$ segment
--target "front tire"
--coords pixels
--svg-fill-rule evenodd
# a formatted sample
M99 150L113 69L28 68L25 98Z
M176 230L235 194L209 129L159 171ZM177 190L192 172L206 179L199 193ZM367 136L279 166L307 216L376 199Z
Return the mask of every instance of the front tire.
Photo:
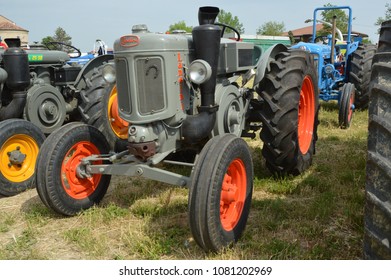
M266 165L271 172L277 175L285 175L290 174L297 175L308 169L312 162L312 157L315 151L315 144L317 140L318 112L319 102L317 80L317 76L313 60L309 53L299 50L289 50L289 51L278 54L276 58L270 62L270 70L267 70L266 75L257 88L258 93L263 103L262 109L260 113L263 123L263 127L261 131L260 136L264 143L262 153L266 161Z
M214 137L208 142L202 150L196 162L196 165L192 175L192 182L189 195L189 215L190 227L194 238L198 245L207 252L211 251L216 252L229 245L237 241L241 235L245 227L249 213L251 201L253 185L253 168L250 150L244 140L231 134Z
M0 125L0 194L6 196L12 196L34 187L34 180L35 166L39 151L39 150L45 139L45 136L39 128L30 122L19 119L9 119L1 122Z
M104 196L110 183L110 175L92 174L82 177L80 175L81 160L86 157L96 154L107 154L109 151L109 145L101 132L94 127L78 123L69 123L51 134L42 146L37 162L37 190L40 197L46 206L61 214L71 216L84 209L88 209L95 204L99 203ZM96 164L101 164L103 161L95 161Z
M339 124L340 128L345 129L349 128L351 123L355 106L354 107L355 95L355 86L351 83L347 83L343 85L341 95L339 102Z

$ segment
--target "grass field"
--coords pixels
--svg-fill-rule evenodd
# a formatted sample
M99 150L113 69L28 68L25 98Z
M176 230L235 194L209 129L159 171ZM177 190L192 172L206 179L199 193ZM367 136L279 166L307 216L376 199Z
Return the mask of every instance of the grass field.
M101 204L74 217L63 217L54 213L43 205L34 189L10 198L0 197L0 259L224 259L362 259L363 219L366 151L367 139L367 111L355 112L351 127L345 131L338 128L338 112L336 104L324 103L320 112L319 137L312 167L301 176L278 179L272 177L265 168L261 153L261 144L260 139L248 141L253 153L255 171L253 200L249 220L243 236L235 246L217 254L205 254L193 241L188 223L187 210L187 190L173 187L152 181L122 177L113 177L108 193Z

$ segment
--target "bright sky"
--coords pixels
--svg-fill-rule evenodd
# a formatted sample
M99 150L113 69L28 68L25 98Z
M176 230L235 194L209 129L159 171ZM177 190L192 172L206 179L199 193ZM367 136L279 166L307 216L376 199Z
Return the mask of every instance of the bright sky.
M78 0L66 0L62 1L50 0L2 0L0 7L0 14L15 22L19 26L29 30L29 42L39 41L46 36L53 36L57 27L62 27L72 38L73 45L85 52L92 50L96 38L105 41L111 48L116 39L125 34L131 33L131 27L136 24L146 24L151 32L165 32L171 24L184 20L189 27L198 25L197 15L199 6L216 6L238 17L244 27L246 35L254 35L257 28L266 22L271 21L284 22L287 31L307 26L304 21L312 17L314 9L329 3L340 6L350 6L353 11L353 30L368 34L373 43L378 42L377 28L374 24L379 16L384 18L387 0L357 0L353 1L325 0L272 0L268 1L256 0L242 0L236 1L224 0L162 0L147 0L141 1L119 0L104 1Z

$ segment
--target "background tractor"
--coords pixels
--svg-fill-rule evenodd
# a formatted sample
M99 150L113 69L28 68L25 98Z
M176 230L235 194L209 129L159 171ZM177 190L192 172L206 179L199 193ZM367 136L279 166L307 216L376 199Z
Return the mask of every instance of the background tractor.
M20 48L20 39L5 39L9 48L0 50L0 194L7 196L13 195L33 186L35 165L39 149L47 135L67 122L77 120L93 124L105 131L106 136L114 147L121 134L120 120L110 112L118 112L110 108L116 108L116 87L103 79L102 68L106 63L113 59L113 55L102 55L92 60L83 67L79 65L72 66L66 63L71 59L66 52L49 49L43 46L32 46L27 50ZM75 47L67 46L72 49L80 53ZM52 42L54 46L62 43Z
M307 51L289 49L281 44L273 46L261 55L253 43L240 42L240 34L232 27L214 22L220 10L215 7L200 7L198 15L200 25L194 28L191 35L151 33L145 28L140 28L114 42L114 62L104 65L102 72L105 79L110 80L115 70L120 118L128 122L126 147L110 154L110 145L102 133L93 126L75 122L66 125L49 135L38 154L36 178L38 194L45 205L62 215L73 215L99 202L105 195L112 175L123 175L147 178L174 185L189 188L188 205L190 227L195 240L205 251L216 251L238 240L245 227L251 204L254 171L251 151L247 142L240 137L255 137L259 129L263 145L262 152L269 170L276 175L300 174L311 166L317 138L318 91L316 70L311 56ZM165 167L178 166L190 167L190 176L176 173ZM232 29L236 34L236 40L222 38L224 28Z
M368 143L368 147L366 177L366 200L364 226L364 257L367 259L391 259L391 21L382 22L377 52L373 58L373 62L371 82L371 93L369 106Z
M372 60L377 46L370 44L362 44L360 38L352 36L352 11L350 7L345 6L335 7L329 7L315 8L313 16L313 34L310 43L300 42L292 47L309 51L314 57L317 66L318 76L318 84L320 91L320 99L324 101L337 100L339 105L339 126L347 129L350 125L354 109L358 107L362 109L368 107L369 86ZM348 32L345 39L340 30L336 26L337 17L334 17L332 23L325 22L317 19L317 15L319 11L327 11L330 10L348 10ZM332 31L330 35L326 36L317 36L316 31L316 25L319 22L332 27Z

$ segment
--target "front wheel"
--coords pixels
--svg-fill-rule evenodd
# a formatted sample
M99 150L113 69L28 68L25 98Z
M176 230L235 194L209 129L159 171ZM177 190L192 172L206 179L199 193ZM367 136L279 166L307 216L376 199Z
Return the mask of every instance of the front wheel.
M263 103L262 109L259 112L262 119L263 125L260 136L263 141L262 153L266 161L266 165L271 172L278 175L285 175L290 174L297 175L305 171L311 165L317 139L319 96L317 82L317 76L313 60L309 53L299 50L291 50L279 53L270 63L270 69L267 70L264 78L257 87L257 91Z
M211 251L216 252L232 243L237 241L241 235L245 227L249 213L251 201L253 184L253 168L250 150L244 140L231 134L227 134L223 136L218 136L211 139L202 150L196 162L196 165L192 175L192 182L189 195L189 215L190 227L194 238L198 245L207 252Z
M355 95L355 88L354 84L350 83L346 83L342 88L341 96L339 102L339 125L342 129L346 129L350 127L351 121L352 119L355 106L354 107Z
M30 122L19 119L10 119L0 122L0 194L7 196L15 195L29 188L34 188L34 180L35 166L40 147L45 139L43 132L36 126Z
M109 151L109 144L100 131L93 127L84 124L76 123L69 123L51 134L42 146L37 162L37 190L40 197L46 206L63 215L74 215L81 210L86 209L101 201L105 194L109 185L111 177L109 175L93 174L89 174L81 163L82 159L95 154L107 154ZM101 164L103 161L95 161L96 164Z

